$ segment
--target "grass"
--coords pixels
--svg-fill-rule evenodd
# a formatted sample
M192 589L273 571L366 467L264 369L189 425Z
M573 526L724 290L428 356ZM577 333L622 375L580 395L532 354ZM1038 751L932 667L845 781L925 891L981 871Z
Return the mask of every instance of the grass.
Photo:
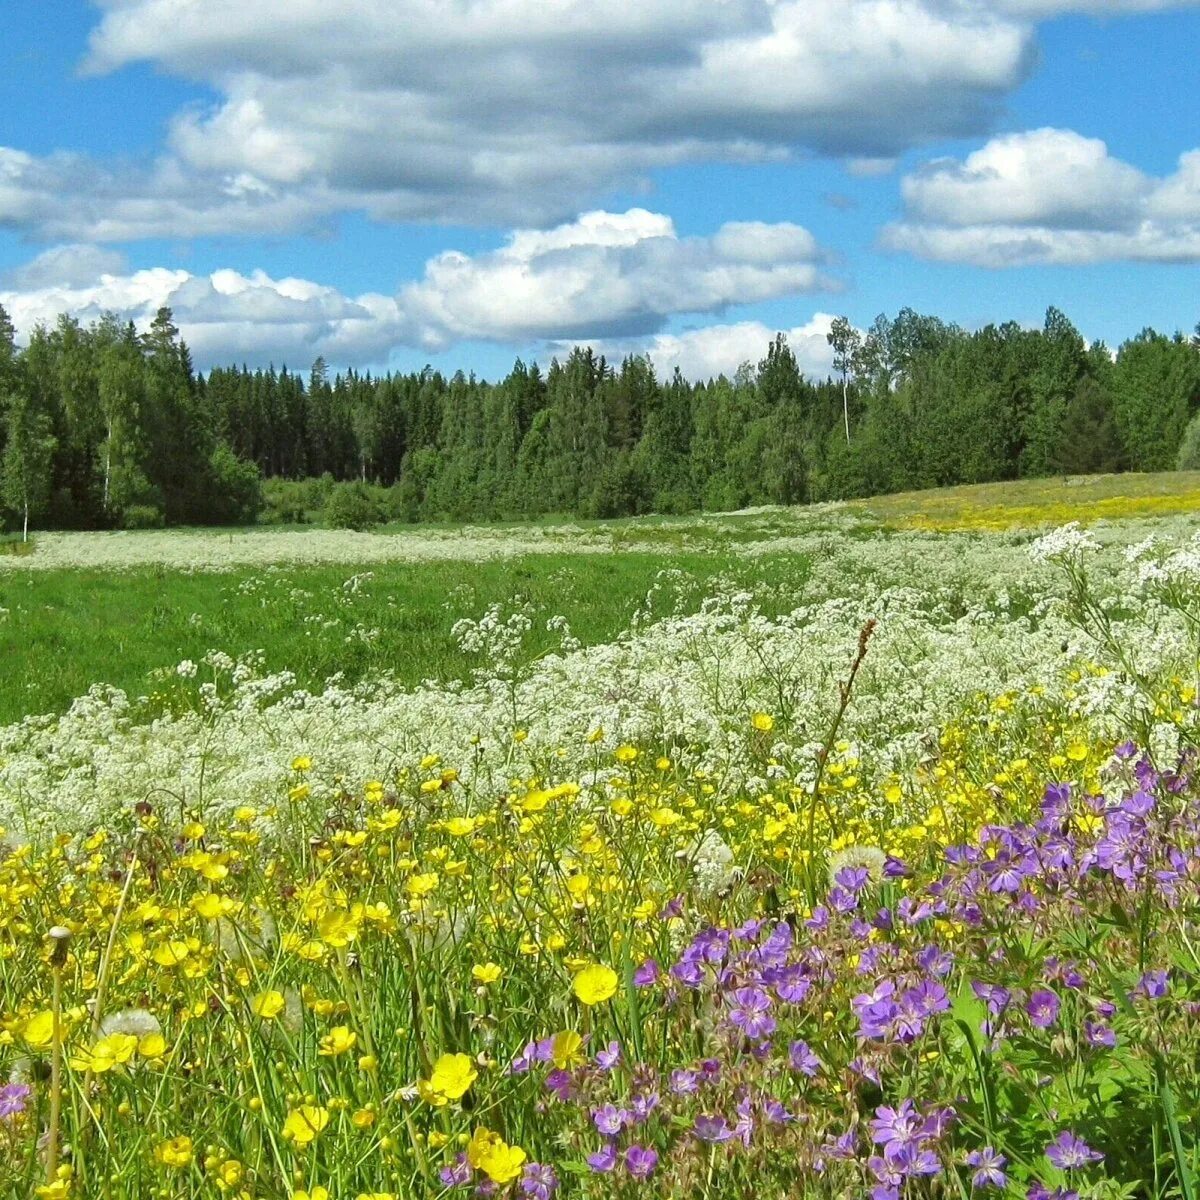
M262 650L267 668L294 670L303 686L315 687L339 672L350 681L388 672L406 684L466 679L474 663L453 640L450 630L459 617L479 617L491 604L528 601L539 619L543 650L556 644L544 628L546 617L563 614L585 646L609 641L624 631L664 569L676 572L668 595L660 591L658 613L682 590L684 606L696 606L718 577L750 586L769 612L776 593L780 609L807 565L793 556L768 553L754 560L738 553L738 547L822 531L844 537L897 529L996 531L1088 520L1200 512L1200 471L1038 480L958 487L805 508L768 508L728 514L496 526L491 533L560 530L565 536L551 552L479 561L378 562L362 567L313 563L241 567L229 572L182 571L152 563L125 569L28 569L15 563L0 573L0 649L7 669L0 676L0 724L38 713L60 712L94 683L112 684L138 696L155 691L156 674L217 648L233 656ZM571 530L591 540L593 553L571 553ZM0 540L1 554L25 554L31 549L10 538ZM356 570L364 573L357 587L345 586ZM397 534L431 532L405 525ZM227 531L206 531L216 538L236 536Z
M844 506L850 511L901 528L1000 530L1077 520L1083 523L1099 519L1163 516L1200 512L1200 472L1165 472L1159 473L1064 477L962 486L878 497Z
M120 571L62 570L0 574L0 653L7 668L0 676L0 724L28 715L61 711L96 682L114 685L136 695L153 693L156 673L219 648L232 656L262 650L268 669L294 671L303 686L315 686L339 672L351 681L386 672L407 684L468 678L474 662L451 637L452 625L463 616L478 617L492 604L531 604L542 649L551 650L558 642L544 627L549 615L565 615L575 636L586 645L608 642L624 631L664 571L672 572L670 587L657 592L653 610L661 616L678 599L694 608L718 576L735 579L765 598L778 593L782 609L791 588L802 579L806 563L795 558L756 563L710 554L631 555L562 553L488 562L384 563L358 576L344 566L285 567L211 574L170 572L154 568Z

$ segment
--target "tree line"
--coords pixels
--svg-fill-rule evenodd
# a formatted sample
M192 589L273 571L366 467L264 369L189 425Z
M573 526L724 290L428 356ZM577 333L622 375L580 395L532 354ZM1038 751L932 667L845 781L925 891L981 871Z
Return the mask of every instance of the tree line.
M1200 338L1145 329L1112 352L1099 342L1089 346L1061 311L1050 309L1040 330L1010 322L973 331L906 309L860 333L839 317L830 332L835 374L821 382L805 379L783 334L775 336L761 361L703 382L658 378L647 357L629 356L618 365L581 346L543 370L518 360L505 379L490 384L465 373L333 374L319 359L308 374L230 367L197 374L169 309L162 309L145 334L109 315L85 327L66 314L18 348L12 322L0 307L0 498L10 527L98 528L307 520L323 508L338 522L513 519L551 513L601 517L798 503L928 487L1062 474L1200 467Z

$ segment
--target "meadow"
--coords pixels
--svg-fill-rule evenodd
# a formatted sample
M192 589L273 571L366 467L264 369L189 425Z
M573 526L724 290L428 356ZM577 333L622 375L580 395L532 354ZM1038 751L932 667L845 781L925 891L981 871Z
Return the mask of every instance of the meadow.
M0 1190L12 1196L374 1200L448 1196L565 1197L1183 1197L1198 1195L1200 787L1192 774L1200 719L1200 477L1181 473L966 488L853 503L697 517L349 534L301 530L45 535L29 554L0 556L0 826L0 1069Z

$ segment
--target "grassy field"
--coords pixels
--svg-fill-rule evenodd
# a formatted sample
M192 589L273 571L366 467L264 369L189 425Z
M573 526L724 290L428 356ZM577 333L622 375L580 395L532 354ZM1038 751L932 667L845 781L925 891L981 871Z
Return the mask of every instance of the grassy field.
M404 1200L486 1194L500 1200L832 1200L903 1196L1193 1200L1200 1192L1200 780L1200 566L1196 477L1161 475L962 489L859 503L663 519L353 535L315 529L44 536L26 556L0 556L0 720L48 712L0 729L0 1080L0 1195L60 1200Z
M111 684L136 696L163 693L162 673L217 648L234 658L261 651L266 670L292 670L302 686L316 688L339 673L348 683L385 673L403 684L467 679L476 659L461 649L450 633L457 619L481 615L491 604L528 605L536 620L530 647L538 653L559 643L543 626L551 615L566 616L573 634L586 646L609 641L628 627L636 612L659 617L678 604L693 608L718 580L755 591L772 608L771 596L782 596L804 580L805 560L792 556L756 562L709 554L556 554L488 562L448 561L435 564L381 563L357 573L340 566L290 566L216 573L184 573L146 567L122 571L62 570L0 575L0 651L6 668L0 676L0 724L28 715L60 711L95 683Z
M160 692L164 673L215 648L235 658L260 650L267 670L291 669L306 688L339 674L350 682L387 673L402 683L465 680L473 664L449 632L460 617L476 617L494 603L528 603L535 617L564 616L583 645L603 644L623 632L654 588L650 616L679 603L688 611L719 584L745 588L757 595L768 614L778 613L809 572L808 555L794 541L872 537L890 530L995 532L1028 529L1074 520L1156 517L1200 512L1200 473L1164 473L985 485L877 498L869 502L681 517L453 530L401 527L366 535L307 529L45 535L30 548L9 542L0 569L0 725L31 714L59 712L95 683L111 684L137 696ZM557 643L543 628L533 644L541 650Z

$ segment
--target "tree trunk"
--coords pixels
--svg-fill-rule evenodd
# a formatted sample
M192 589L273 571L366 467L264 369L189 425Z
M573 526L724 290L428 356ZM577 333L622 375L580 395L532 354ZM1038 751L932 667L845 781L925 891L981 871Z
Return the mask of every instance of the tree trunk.
M850 431L848 415L848 380L845 372L843 375L843 402L845 430L847 445L850 445Z
M28 539L29 515L29 506L26 502L23 512L23 543L27 543Z

